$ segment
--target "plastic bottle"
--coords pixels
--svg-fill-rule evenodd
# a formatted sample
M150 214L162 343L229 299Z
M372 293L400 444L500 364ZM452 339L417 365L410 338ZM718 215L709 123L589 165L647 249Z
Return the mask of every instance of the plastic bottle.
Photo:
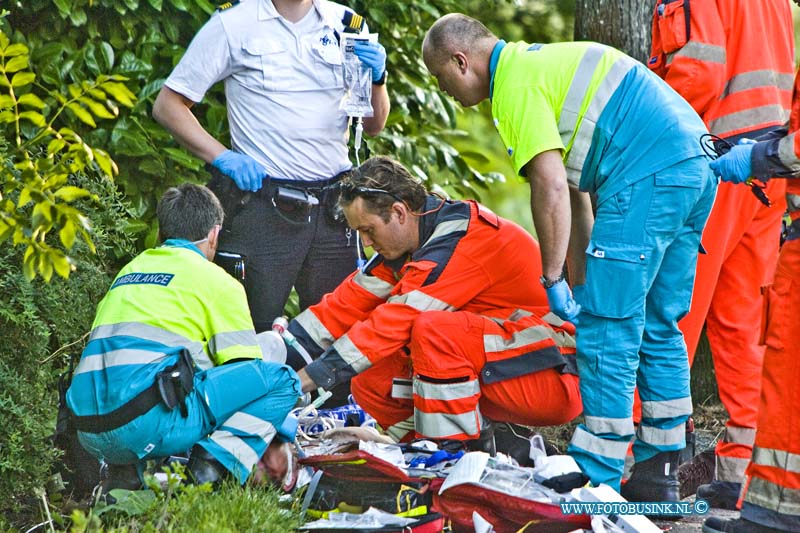
M312 358L305 349L288 329L289 323L287 317L283 316L274 319L272 326L272 330L276 332L284 339L287 344L298 352L307 364L312 363Z
M313 361L310 355L307 351L297 340L289 330L289 323L287 317L283 316L274 319L272 326L272 330L278 333L284 339L287 344L298 352L308 365ZM317 409L332 396L332 393L321 387L317 387L319 397L304 408L298 415L300 419L313 409Z

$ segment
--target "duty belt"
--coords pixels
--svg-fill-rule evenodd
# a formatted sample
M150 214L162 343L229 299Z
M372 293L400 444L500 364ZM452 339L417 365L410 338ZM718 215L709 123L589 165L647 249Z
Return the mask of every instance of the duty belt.
M72 414L73 426L79 431L90 433L103 433L120 427L130 422L149 411L158 404L163 402L169 409L180 408L183 416L189 416L185 403L185 396L193 390L194 367L191 356L187 350L183 350L178 356L178 361L158 374L153 384L122 406L108 413L95 415L79 416Z

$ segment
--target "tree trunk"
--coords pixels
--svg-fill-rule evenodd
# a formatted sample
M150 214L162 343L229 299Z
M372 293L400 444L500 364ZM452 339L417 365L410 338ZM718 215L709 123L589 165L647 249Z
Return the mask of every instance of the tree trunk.
M648 57L651 39L651 23L653 11L655 4L655 0L576 0L574 35L575 41L588 40L603 43L619 49L636 59L645 63Z

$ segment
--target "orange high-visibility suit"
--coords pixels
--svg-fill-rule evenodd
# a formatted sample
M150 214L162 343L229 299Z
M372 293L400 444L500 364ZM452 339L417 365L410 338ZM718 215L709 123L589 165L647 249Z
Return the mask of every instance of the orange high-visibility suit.
M444 201L430 195L420 218L420 247L406 260L388 261L379 254L316 305L310 307L293 320L288 328L313 357L323 355L304 368L317 385L329 388L353 376L351 388L356 401L397 441L420 435L429 438L473 439L479 436L486 415L490 419L530 425L550 425L568 422L580 412L581 404L575 362L574 327L547 313L547 298L540 283L541 267L538 245L525 230L473 201Z
M758 407L758 422L751 462L747 468L741 515L742 518L776 530L800 531L800 389L800 313L800 201L800 149L800 74L796 79L789 127L773 132L767 141L755 144L751 156L753 175L762 178L773 176L796 178L787 182L790 215L793 222L787 233L786 241L781 249L773 284L765 292L765 313L766 323L761 336L766 346L764 359L761 397Z
M787 0L657 0L652 29L653 41L649 67L666 81L689 102L703 119L711 132L735 144L741 137L756 138L784 124L788 118L794 69L792 14ZM760 288L772 280L778 254L781 219L785 209L783 180L771 180L765 191L774 204L770 208L760 203L748 188L728 183L720 183L714 206L704 231L703 244L708 254L699 256L690 313L679 324L685 337L691 364L704 323L712 351L720 397L729 414L725 434L716 447L717 463L715 478L721 481L741 483L751 452L755 433L763 352L758 342L761 307Z

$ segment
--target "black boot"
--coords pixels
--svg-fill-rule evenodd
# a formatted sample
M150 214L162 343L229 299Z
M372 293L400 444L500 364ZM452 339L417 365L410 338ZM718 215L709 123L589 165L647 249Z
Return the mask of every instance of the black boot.
M467 440L463 442L468 451L480 451L488 453L491 457L496 455L495 433L495 425L491 420L485 419L479 436L477 439Z
M143 489L143 484L138 473L137 465L124 465L104 464L101 469L100 476L101 480L99 485L100 495L104 498L107 503L112 504L116 502L114 498L108 494L111 490L120 489L133 491Z
M209 483L216 489L228 475L228 470L220 463L209 452L199 445L195 445L190 452L189 460L187 466L190 479L194 484L200 485L205 483Z
M531 467L535 465L530 457L531 445L531 439L536 433L533 429L521 425L504 422L495 423L495 431L494 436L497 451L505 454L515 459L520 466ZM556 447L542 438L544 445L546 455L556 455L560 453Z
M734 519L728 519L713 516L706 519L702 529L703 533L776 533L782 530L762 525L742 518Z
M619 493L629 501L664 502L675 502L680 501L680 484L677 477L679 451L672 451L668 452L662 452L645 461L635 463L630 477Z
M697 488L696 493L697 499L704 499L712 508L735 510L741 490L741 483L719 481L714 479L711 483L702 485Z

